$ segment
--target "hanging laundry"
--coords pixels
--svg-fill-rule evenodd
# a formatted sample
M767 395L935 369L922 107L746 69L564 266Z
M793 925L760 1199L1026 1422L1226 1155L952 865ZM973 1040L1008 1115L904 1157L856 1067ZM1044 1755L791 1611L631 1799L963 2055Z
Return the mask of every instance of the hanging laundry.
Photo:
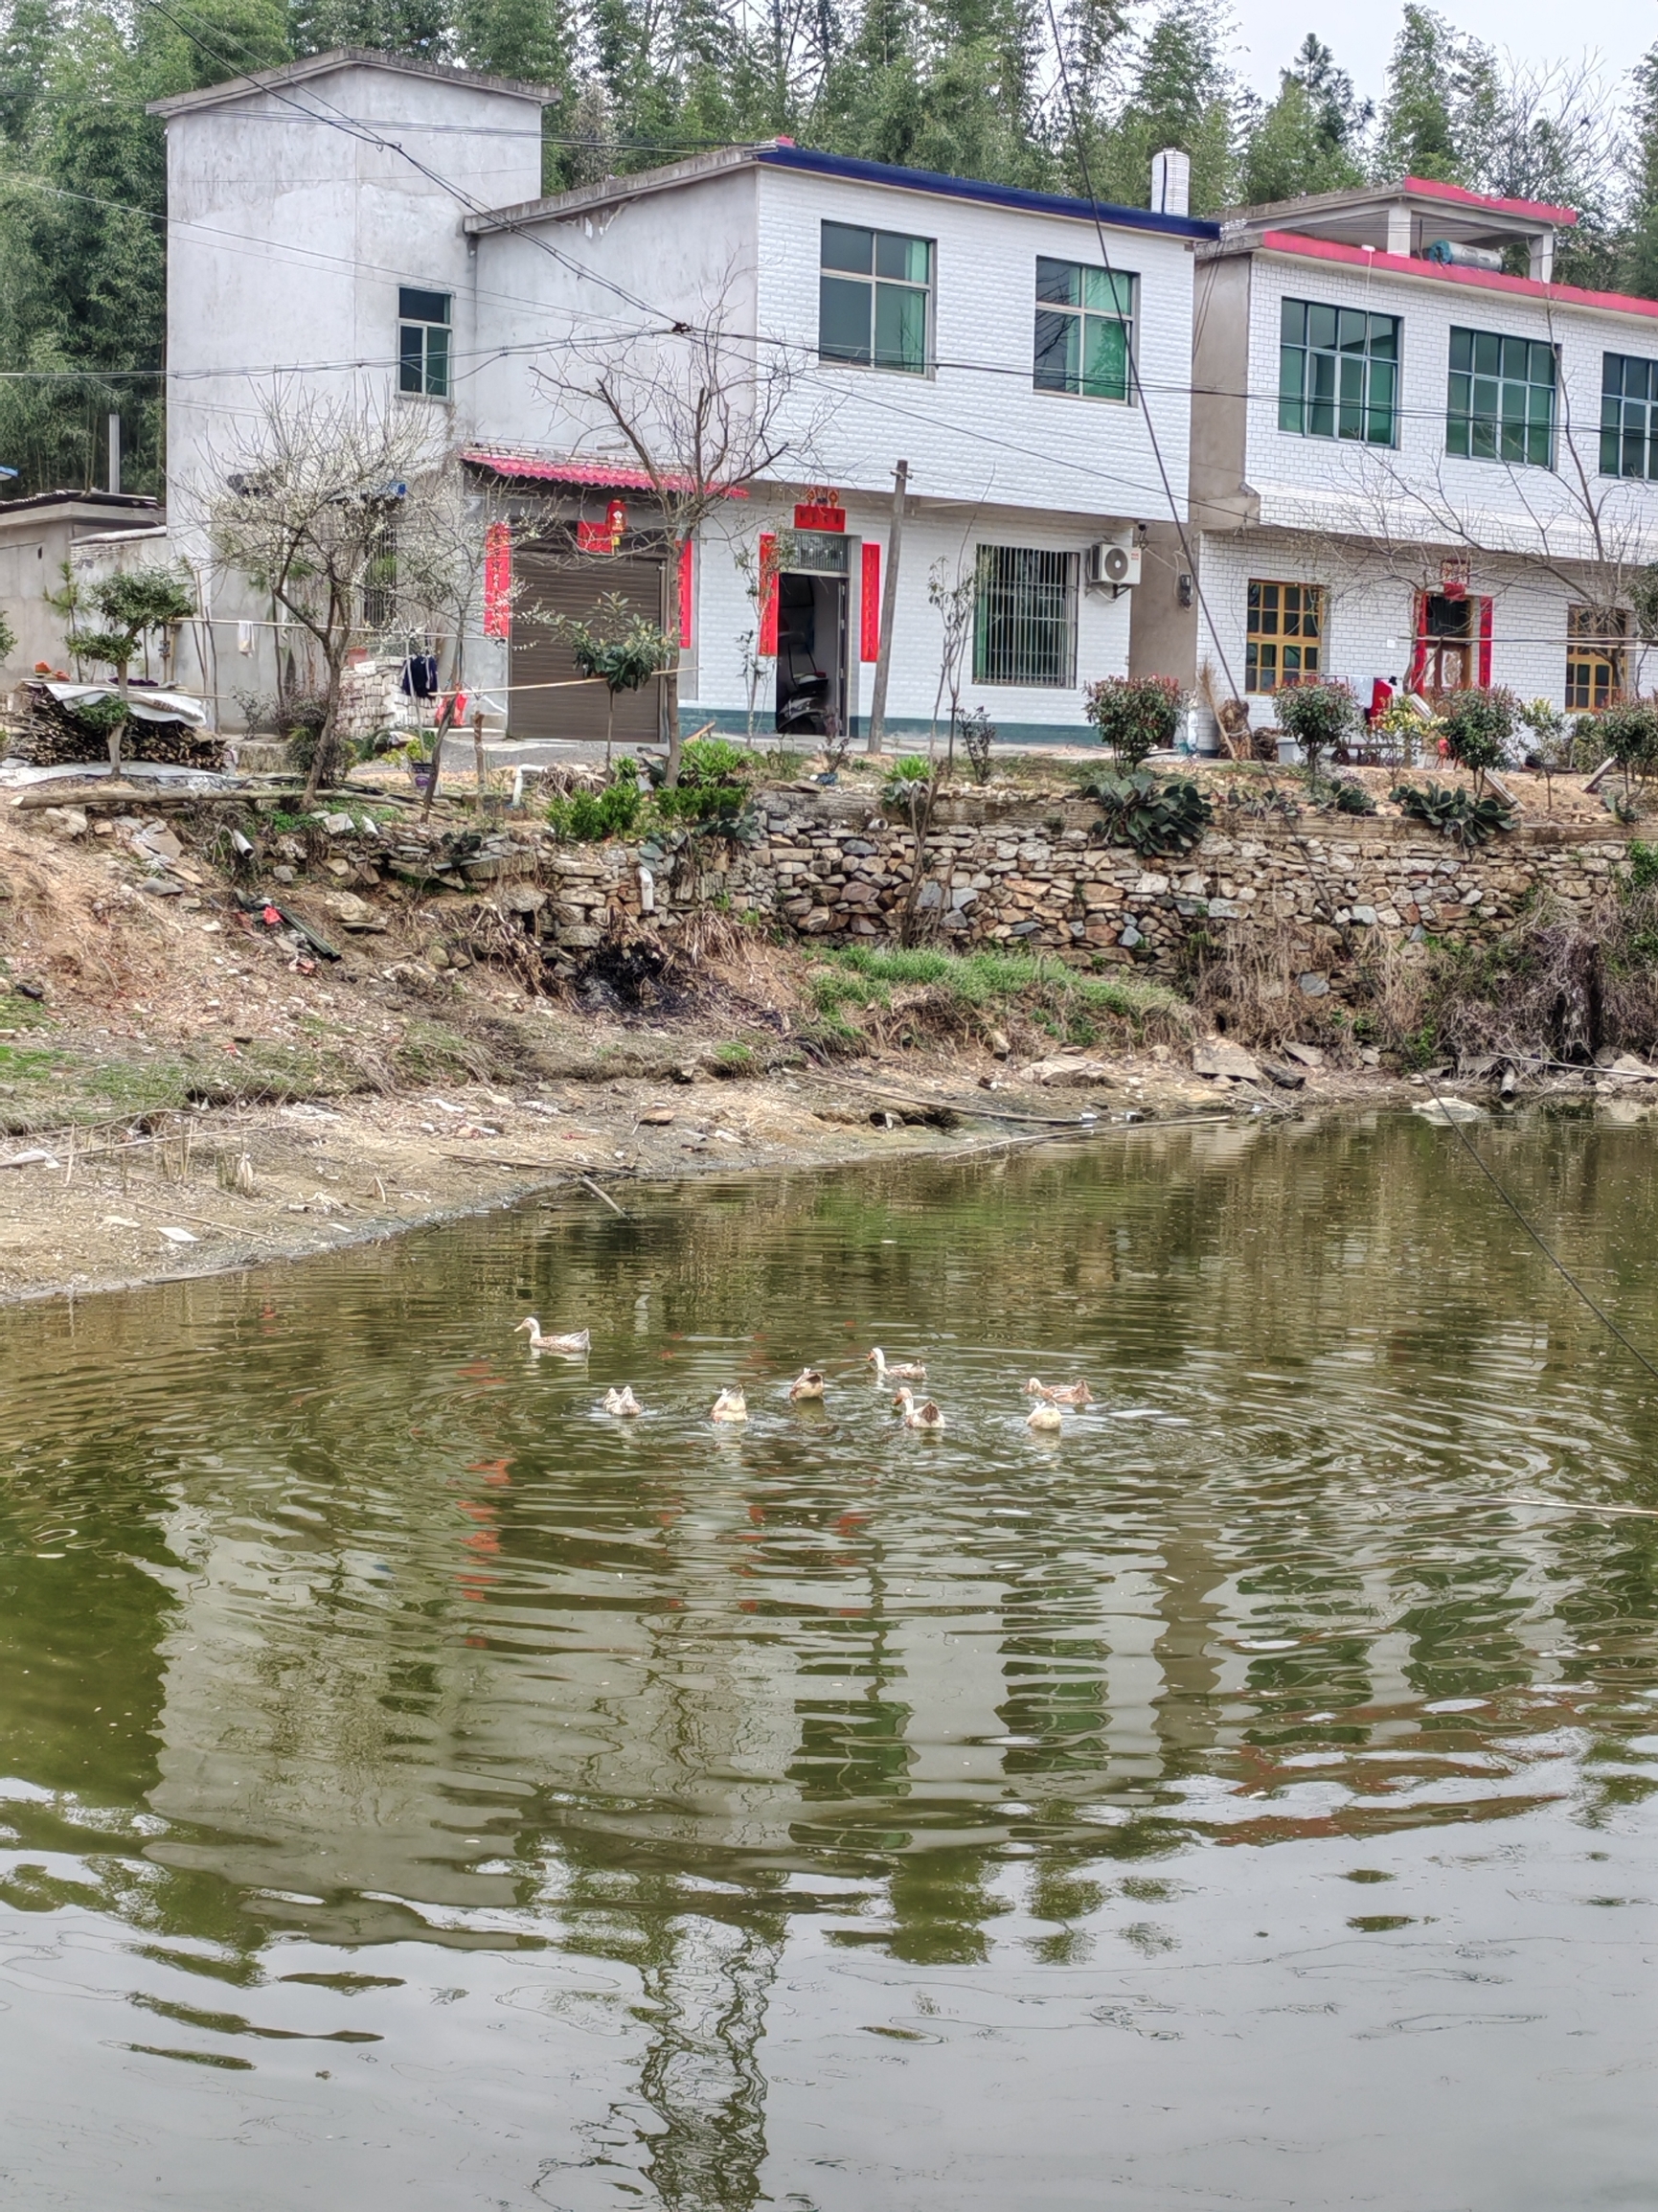
M404 695L422 699L433 696L439 688L437 656L431 654L410 654L404 663L399 686Z

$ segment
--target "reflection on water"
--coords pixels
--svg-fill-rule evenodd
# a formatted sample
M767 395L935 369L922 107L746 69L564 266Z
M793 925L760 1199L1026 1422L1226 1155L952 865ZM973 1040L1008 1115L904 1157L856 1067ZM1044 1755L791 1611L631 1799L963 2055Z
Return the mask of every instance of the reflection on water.
M1446 1133L1387 1118L1370 1125L1147 1131L1085 1150L643 1197L636 1219L537 1208L310 1266L5 1317L0 1375L8 1461L0 1506L0 2169L9 2203L158 2207L383 2201L715 2212L1197 2203L1533 2207L1649 2202L1652 1902L1658 1520L1559 1513L1559 1504L1658 1506L1648 1386L1533 1257ZM1482 1138L1515 1192L1641 1339L1658 1341L1648 1270L1658 1212L1647 1132L1532 1121ZM861 1357L921 1357L951 1425L938 1440L903 1431ZM1027 1375L1089 1377L1100 1400L1051 1442L1025 1427ZM511 1325L593 1331L587 1364L529 1355ZM603 1385L630 1380L647 1413L622 1425L595 1410ZM786 1383L808 1361L830 1375L827 1406L790 1406ZM744 1387L753 1418L721 1431L705 1415L724 1383Z

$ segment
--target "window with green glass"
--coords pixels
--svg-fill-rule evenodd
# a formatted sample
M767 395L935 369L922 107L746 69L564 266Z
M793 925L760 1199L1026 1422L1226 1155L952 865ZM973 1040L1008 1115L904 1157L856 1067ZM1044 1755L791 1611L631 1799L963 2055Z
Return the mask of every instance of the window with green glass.
M931 240L825 220L821 234L819 356L826 360L917 375L927 373L930 308L933 275L933 244Z
M1450 336L1446 449L1453 456L1552 467L1557 366L1555 349L1546 342L1453 328Z
M1039 257L1036 261L1033 383L1036 389L1122 401L1130 398L1133 317L1136 279L1133 274Z
M1397 317L1287 298L1281 305L1280 428L1290 433L1392 445L1397 442L1400 323Z
M399 340L399 391L437 398L448 398L450 391L450 322L451 295L403 285L398 292Z
M1658 362L1606 353L1603 357L1600 469L1604 475L1646 478L1658 477Z

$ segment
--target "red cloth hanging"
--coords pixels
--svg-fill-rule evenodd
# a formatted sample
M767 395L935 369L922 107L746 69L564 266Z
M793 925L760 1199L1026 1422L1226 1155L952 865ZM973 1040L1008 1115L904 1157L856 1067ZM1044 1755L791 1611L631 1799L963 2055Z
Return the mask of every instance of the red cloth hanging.
M1491 681L1493 600L1483 596L1479 601L1478 655L1478 681L1481 688L1488 688Z
M1413 652L1406 683L1407 692L1416 693L1420 691L1426 669L1429 646L1427 625L1428 594L1419 591L1415 596L1415 631Z
M510 634L512 583L512 543L511 528L505 522L488 524L485 533L484 612L484 634L504 639Z
M880 643L881 608L881 548L877 542L866 541L861 548L860 658L865 663L878 661Z
M774 657L778 650L778 576L777 540L774 534L762 533L760 538L760 555L759 655Z
M693 641L692 601L693 567L693 540L688 537L680 546L678 557L679 642L682 649L689 649Z

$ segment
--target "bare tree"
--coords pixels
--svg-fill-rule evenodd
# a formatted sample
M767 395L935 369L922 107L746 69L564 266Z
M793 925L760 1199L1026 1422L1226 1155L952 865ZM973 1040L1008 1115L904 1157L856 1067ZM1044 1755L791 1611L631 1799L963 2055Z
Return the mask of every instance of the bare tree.
M396 596L396 529L422 482L441 477L443 455L422 410L369 407L313 397L289 402L279 397L266 401L257 429L238 452L214 456L214 482L205 490L206 525L218 560L249 578L312 639L325 669L325 714L310 764L303 804L311 807L326 777L337 768L341 681L352 646L371 631L364 598L373 589L388 603Z
M946 767L953 770L955 741L960 714L963 665L966 643L973 627L978 597L977 570L958 564L953 581L946 562L941 558L929 569L928 599L941 618L942 631L940 678L936 695L929 752L936 743L936 726L939 708L947 693L949 703L949 716Z
M777 478L786 463L794 480L808 476L814 425L802 417L798 397L803 369L785 347L734 331L725 293L713 300L703 320L619 341L609 333L578 344L559 365L536 372L562 417L579 424L579 437L619 436L628 461L646 478L656 512L667 570L667 635L677 644L681 627L678 552L715 515L758 482ZM667 783L677 785L681 751L675 678L668 674L669 754Z

